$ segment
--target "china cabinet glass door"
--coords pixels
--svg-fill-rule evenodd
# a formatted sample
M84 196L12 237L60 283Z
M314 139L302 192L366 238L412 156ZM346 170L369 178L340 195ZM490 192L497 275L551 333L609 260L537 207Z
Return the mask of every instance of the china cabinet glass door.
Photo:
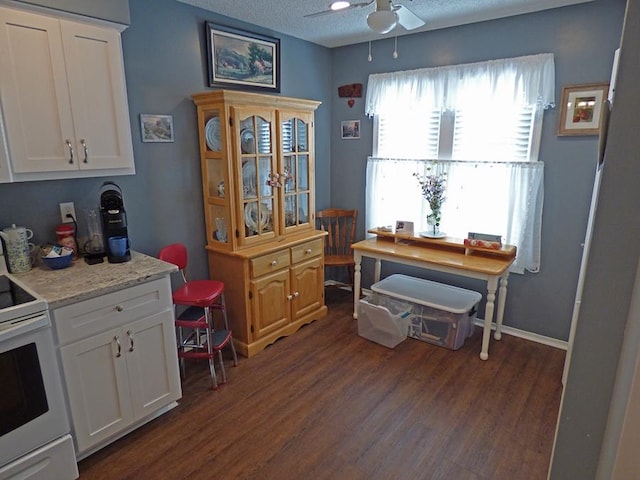
M313 172L313 159L311 153L312 138L310 138L312 116L305 113L293 113L281 112L279 121L281 154L281 177L283 201L283 230L289 232L295 229L308 228L313 214L313 201L311 191L311 176Z
M224 131L221 124L221 108L212 107L203 111L202 123L204 131L204 141L201 147L202 151L202 157L206 162L206 169L203 169L207 211L205 212L208 218L207 224L209 227L207 232L208 240L229 245L230 241L229 230L231 225L228 183L228 171L225 153L226 149Z
M234 110L236 120L235 127L237 153L236 159L239 163L236 167L238 182L238 198L239 240L241 244L250 244L275 236L275 230L279 216L277 211L278 205L277 197L279 184L274 150L274 114L271 110L259 111L239 108Z

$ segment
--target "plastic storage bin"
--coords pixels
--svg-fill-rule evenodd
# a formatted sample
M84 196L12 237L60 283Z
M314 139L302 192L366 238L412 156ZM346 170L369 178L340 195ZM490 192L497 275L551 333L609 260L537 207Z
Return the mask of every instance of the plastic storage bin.
M407 338L413 306L410 302L403 301L384 295L374 293L360 300L358 306L358 318L357 322L358 334L362 337L390 348L394 347Z
M454 350L459 349L464 343L465 339L473 334L478 302L483 298L480 293L452 286L399 274L394 274L372 285L371 289L376 293L410 304L412 309L407 317L409 323L408 336L420 340Z

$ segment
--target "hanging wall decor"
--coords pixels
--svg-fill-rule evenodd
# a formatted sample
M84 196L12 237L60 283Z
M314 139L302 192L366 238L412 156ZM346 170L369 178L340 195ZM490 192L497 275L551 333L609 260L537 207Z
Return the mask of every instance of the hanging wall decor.
M362 98L362 83L355 83L338 87L338 94L340 98L349 98L347 103L350 108L355 104L354 98Z
M600 84L593 84L571 85L563 87L557 135L560 136L571 136L598 135L599 131L604 102L607 98L609 84L604 83Z
M239 87L280 92L280 39L206 22L208 77L210 87Z

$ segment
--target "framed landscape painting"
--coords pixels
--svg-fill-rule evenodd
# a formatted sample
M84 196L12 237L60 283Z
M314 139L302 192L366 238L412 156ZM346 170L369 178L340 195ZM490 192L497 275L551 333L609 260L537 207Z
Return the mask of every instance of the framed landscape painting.
M210 87L236 87L280 92L280 43L279 39L206 22L208 74L208 82Z

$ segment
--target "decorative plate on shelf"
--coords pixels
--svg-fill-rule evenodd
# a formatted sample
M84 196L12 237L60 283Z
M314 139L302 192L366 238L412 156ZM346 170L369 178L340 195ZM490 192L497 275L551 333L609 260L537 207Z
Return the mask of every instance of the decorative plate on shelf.
M419 232L419 236L426 238L439 239L446 237L446 233L444 232L440 232L434 233L426 231L422 231L424 232Z
M255 153L255 139L253 129L245 128L240 132L240 136L242 153L247 154L251 154Z
M260 203L260 218L258 218L258 204L255 202L245 204L245 224L251 232L257 233L263 231L267 225L269 220L269 211L266 205Z
M256 197L256 172L255 163L252 161L247 161L242 168L242 176L243 194L244 198L252 198Z
M209 149L213 151L220 151L221 147L220 136L220 120L217 116L212 118L205 124L205 135L206 143Z

